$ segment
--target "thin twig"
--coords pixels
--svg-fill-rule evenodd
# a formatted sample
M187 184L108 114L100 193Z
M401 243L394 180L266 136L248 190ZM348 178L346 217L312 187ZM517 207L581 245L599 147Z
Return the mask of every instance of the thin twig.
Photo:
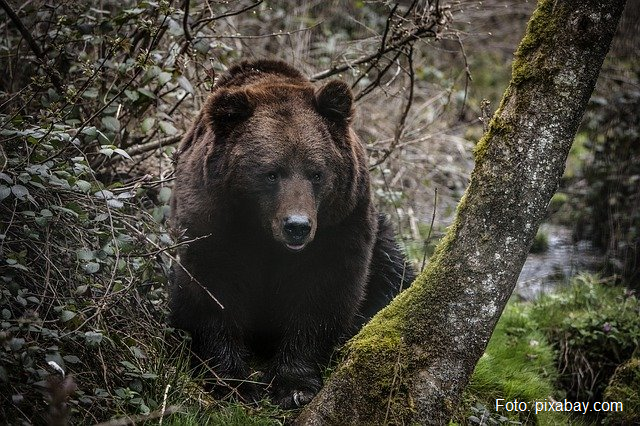
M388 45L382 49L377 50L375 53L363 56L355 60L339 66L335 66L329 69L313 75L310 79L312 81L317 81L351 69L354 65L358 65L379 59L385 54L424 37L428 34L432 37L437 37L438 33L437 28L445 26L446 22L439 19L434 19L428 27L422 26L413 29L409 34L395 42ZM436 16L440 16L439 12Z
M289 36L301 32L307 31L319 26L324 22L318 22L308 27L287 31L283 31L275 33L264 34L256 35L224 35L224 34L212 36L204 36L200 38L204 39L258 39L275 37L280 36Z
M258 0L257 2L238 10L229 12L219 15L212 17L207 18L203 18L195 22L194 27L198 27L213 21L241 14L254 8L263 3L263 0Z
M410 81L409 84L409 92L405 106L401 115L394 134L394 138L389 148L385 150L382 157L377 160L375 164L369 168L373 168L387 160L389 156L393 153L399 143L405 128L406 119L413 103L415 76L413 65L413 47L411 44L409 51L406 55L408 60L408 73Z
M460 119L463 119L465 110L466 102L468 94L468 90L469 82L473 81L471 74L467 56L464 47L463 43L460 37L459 33L456 33L456 37L461 50L464 62L465 68L465 72L466 76L465 80L464 95L462 103L461 110L459 116Z
M212 235L210 234L205 235L186 240L180 242L163 248L160 248L151 252L143 253L139 255L142 257L149 257L154 256L163 252L169 251L177 248L183 245L187 245L193 242L204 239L208 238Z

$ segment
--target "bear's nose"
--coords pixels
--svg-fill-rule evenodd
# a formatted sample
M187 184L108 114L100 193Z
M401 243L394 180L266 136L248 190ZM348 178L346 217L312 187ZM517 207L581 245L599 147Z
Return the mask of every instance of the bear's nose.
M292 215L285 218L283 228L285 232L287 238L290 242L299 243L304 242L305 238L310 234L311 228L310 220L307 216L299 215Z

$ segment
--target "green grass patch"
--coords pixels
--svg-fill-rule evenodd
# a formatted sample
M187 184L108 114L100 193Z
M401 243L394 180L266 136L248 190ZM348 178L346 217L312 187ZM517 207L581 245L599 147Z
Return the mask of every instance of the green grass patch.
M530 316L530 307L523 303L510 303L505 310L493 334L485 352L478 363L465 393L465 402L470 416L462 423L472 423L483 416L490 417L499 423L505 423L510 421L523 422L536 422L540 424L559 424L567 422L567 417L562 413L519 413L502 410L496 411L496 400L500 398L503 404L509 401L523 401L531 406L531 402L547 400L560 397L554 385L557 375L555 364L556 355L552 347L539 329L537 324Z

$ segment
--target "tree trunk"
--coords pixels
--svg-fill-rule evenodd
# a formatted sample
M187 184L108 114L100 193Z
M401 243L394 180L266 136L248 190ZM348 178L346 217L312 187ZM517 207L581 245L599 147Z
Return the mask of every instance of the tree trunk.
M344 358L319 394L297 419L297 424L310 425L341 424L445 424L451 415L511 293L549 201L557 188L572 141L586 106L624 6L624 0L541 0L529 23L524 37L515 54L511 81L486 133L476 146L476 165L468 188L458 207L456 219L439 245L429 265L412 286L376 316L346 345Z

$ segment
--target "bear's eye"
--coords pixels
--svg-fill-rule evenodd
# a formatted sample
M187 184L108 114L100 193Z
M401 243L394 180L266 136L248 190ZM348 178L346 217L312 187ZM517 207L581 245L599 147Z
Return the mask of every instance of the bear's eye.
M318 172L312 175L312 182L315 183L320 183L322 180L322 174Z
M277 181L278 177L277 173L273 172L267 174L267 178L268 182L273 183L274 183Z

